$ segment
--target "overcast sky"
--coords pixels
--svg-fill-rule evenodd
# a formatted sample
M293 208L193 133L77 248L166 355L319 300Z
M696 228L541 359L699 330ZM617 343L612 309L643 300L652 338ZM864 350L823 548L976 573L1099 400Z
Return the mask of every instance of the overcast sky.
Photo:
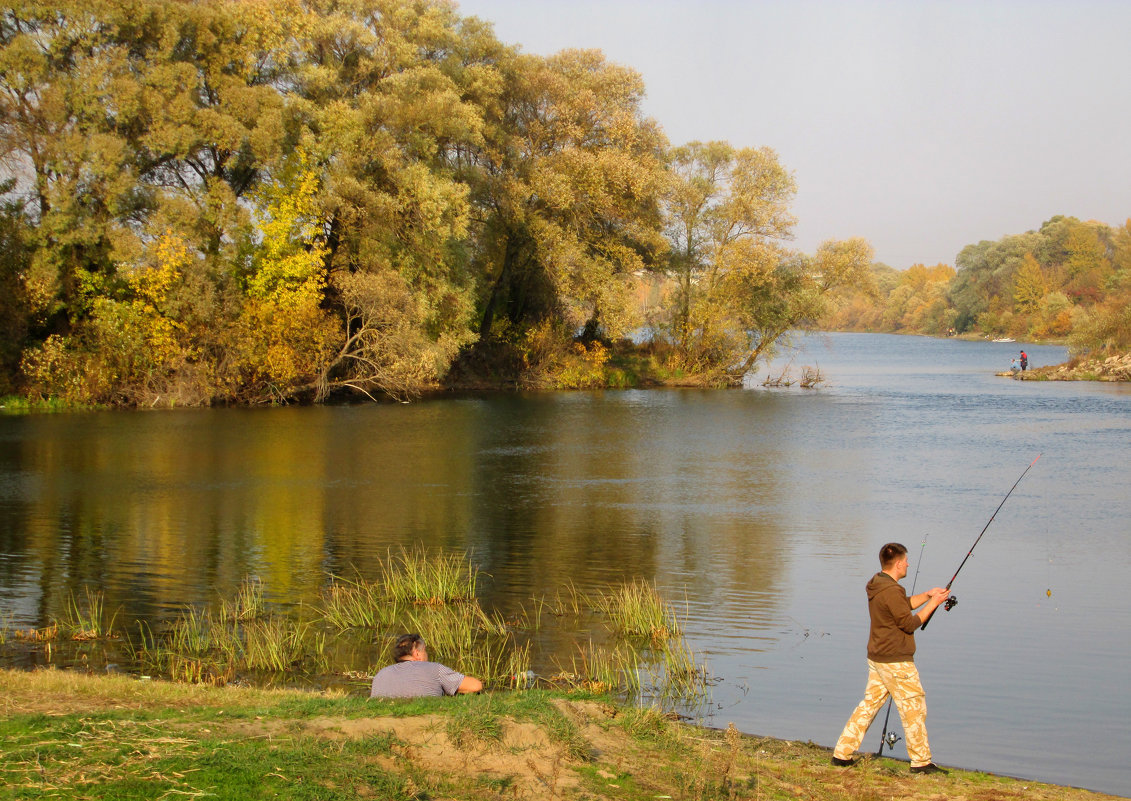
M460 14L492 21L497 37L530 53L549 54L567 48L597 48L610 60L641 72L647 87L645 112L660 122L673 144L722 138L737 146L770 146L797 179L795 246L809 253L824 239L863 236L872 243L878 260L901 269L916 263L952 263L964 245L1033 229L1058 213L1120 225L1131 216L1131 0L976 0L873 2L838 0L459 0Z

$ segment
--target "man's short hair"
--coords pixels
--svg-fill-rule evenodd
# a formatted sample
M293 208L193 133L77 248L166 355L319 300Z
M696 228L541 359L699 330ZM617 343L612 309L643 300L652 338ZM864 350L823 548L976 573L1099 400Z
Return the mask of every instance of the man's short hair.
M907 548L903 545L899 543L887 543L881 549L879 555L880 563L882 568L886 568L890 566L898 559L907 554Z
M423 647L424 643L423 638L418 634L404 634L397 637L394 644L393 654L395 662L403 661L409 657L418 645Z

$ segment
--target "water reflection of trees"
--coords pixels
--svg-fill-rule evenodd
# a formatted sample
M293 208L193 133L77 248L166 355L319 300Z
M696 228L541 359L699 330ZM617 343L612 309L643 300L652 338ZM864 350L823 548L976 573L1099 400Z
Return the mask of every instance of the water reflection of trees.
M769 608L777 604L794 508L786 469L794 453L788 403L751 399L752 393L653 392L643 393L510 396L380 406L81 415L34 420L5 452L3 471L29 478L13 490L3 512L20 534L7 534L10 574L35 575L39 623L66 594L94 584L129 616L158 616L182 604L208 602L252 574L263 581L269 601L292 603L315 598L327 574L372 576L378 559L400 544L467 552L488 577L481 583L486 605L503 610L571 584L584 590L638 577L657 580L670 596L724 614L729 604L746 615L752 592Z

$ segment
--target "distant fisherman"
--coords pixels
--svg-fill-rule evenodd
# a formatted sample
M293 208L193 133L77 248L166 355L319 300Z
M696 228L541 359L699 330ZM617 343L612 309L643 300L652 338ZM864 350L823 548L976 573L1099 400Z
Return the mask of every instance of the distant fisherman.
M836 766L850 766L856 761L851 757L861 743L876 714L889 697L893 697L903 725L912 773L946 773L932 762L925 724L926 712L925 696L913 658L915 650L914 632L949 595L948 589L937 587L909 598L899 581L906 577L908 569L907 548L898 542L883 545L879 555L882 570L869 581L866 588L869 601L870 633L867 650L869 673L864 697L848 721L835 746L832 761ZM918 614L912 611L921 607Z
M398 637L394 645L394 663L380 670L374 677L371 687L371 697L404 698L451 695L480 692L484 687L478 678L464 675L441 664L429 661L425 643L419 634L406 634Z

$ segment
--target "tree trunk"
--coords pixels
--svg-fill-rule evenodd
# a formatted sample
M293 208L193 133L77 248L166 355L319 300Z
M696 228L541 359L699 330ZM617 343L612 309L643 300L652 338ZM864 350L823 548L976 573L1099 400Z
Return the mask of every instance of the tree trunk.
M508 233L506 246L504 252L503 264L498 277L493 285L484 310L479 329L479 334L481 341L489 336L500 297L505 292L509 291L515 264L518 257L519 246L514 235Z

